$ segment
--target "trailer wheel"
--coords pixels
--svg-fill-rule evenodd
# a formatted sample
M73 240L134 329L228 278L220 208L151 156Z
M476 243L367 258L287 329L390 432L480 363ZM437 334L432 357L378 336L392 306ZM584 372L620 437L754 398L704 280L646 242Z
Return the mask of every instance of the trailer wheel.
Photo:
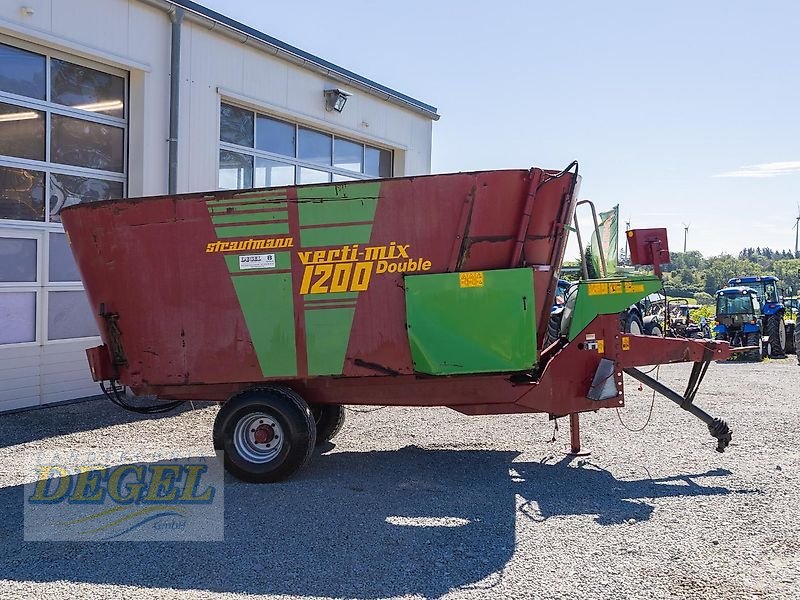
M245 481L260 483L280 481L289 477L308 462L314 448L316 437L316 425L310 408L302 398L290 389L276 386L252 389L231 398L221 407L214 424L213 441L215 449L223 451L226 470L236 477Z
M345 410L343 406L331 404L317 404L310 407L315 420L316 428L316 444L317 446L335 437L342 428L345 421Z

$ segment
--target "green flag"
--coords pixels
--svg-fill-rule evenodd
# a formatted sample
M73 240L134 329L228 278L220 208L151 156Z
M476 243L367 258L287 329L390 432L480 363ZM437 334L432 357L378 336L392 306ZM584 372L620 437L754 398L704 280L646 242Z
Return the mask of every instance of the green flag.
M609 211L599 213L600 222L599 227L600 240L598 241L596 233L593 233L591 237L591 253L596 273L603 275L600 259L600 244L602 244L602 248L606 264L606 271L605 275L616 273L617 269L618 255L618 218L619 206L617 205Z

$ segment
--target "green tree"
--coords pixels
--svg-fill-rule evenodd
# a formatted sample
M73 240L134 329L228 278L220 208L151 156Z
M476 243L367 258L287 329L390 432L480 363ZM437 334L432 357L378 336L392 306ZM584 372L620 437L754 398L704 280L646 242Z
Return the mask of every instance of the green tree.
M787 291L790 287L792 291L792 295L798 295L800 287L800 259L786 259L773 262L773 269L775 276L779 277Z
M709 305L714 303L714 298L711 294L704 292L698 292L694 294L694 298L697 304L704 305Z
M729 255L720 255L722 256L712 257L707 260L707 265L704 271L705 279L703 289L706 293L713 295L717 290L726 286L728 279L740 276L761 275L763 271L761 264L735 258Z

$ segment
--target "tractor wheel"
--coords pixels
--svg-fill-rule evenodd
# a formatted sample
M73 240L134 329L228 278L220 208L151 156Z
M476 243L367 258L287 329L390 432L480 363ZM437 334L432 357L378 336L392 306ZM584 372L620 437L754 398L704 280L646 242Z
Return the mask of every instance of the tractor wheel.
M753 334L747 334L745 342L747 346L757 346L757 350L755 350L748 352L748 358L754 361L760 362L764 360L765 355L762 338L757 332Z
M795 339L796 333L796 327L795 323L787 323L786 326L786 344L785 348L786 354L794 354L797 350Z
M213 442L216 450L224 452L224 462L226 470L236 477L245 481L260 483L280 481L289 477L309 461L316 441L316 427L314 417L309 407L301 397L288 388L276 386L253 388L232 398L221 407L214 424Z
M800 328L797 327L797 324L795 324L794 335L794 348L797 356L798 364L800 366Z
M650 331L649 335L652 336L660 337L664 337L663 331L659 325L653 325Z
M561 330L563 315L563 310L559 310L556 312L551 314L549 319L544 341L543 349L546 348L558 340L561 334Z
M643 330L643 325L640 319L636 313L631 312L627 316L624 322L624 332L629 333L635 335L641 335Z
M766 333L769 337L770 345L770 356L781 358L785 356L786 340L786 331L783 317L777 314L771 315L767 318L766 327Z
M336 436L342 428L345 421L345 410L343 406L331 404L317 404L310 407L315 420L317 436L316 437L316 445L318 446Z

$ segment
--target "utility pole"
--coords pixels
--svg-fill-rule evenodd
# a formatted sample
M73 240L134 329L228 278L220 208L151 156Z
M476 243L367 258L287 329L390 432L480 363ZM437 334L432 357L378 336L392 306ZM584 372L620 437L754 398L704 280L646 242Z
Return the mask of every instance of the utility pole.
M623 243L622 252L622 264L629 267L629 253L627 239L627 233L630 229L630 219L625 222L626 241Z
M684 229L684 241L683 252L686 253L687 251L687 244L688 232L690 224L683 223Z
M800 203L798 203L798 215L796 218L796 223L794 227L796 229L795 250L795 258L800 258L800 250L798 242L800 241Z

